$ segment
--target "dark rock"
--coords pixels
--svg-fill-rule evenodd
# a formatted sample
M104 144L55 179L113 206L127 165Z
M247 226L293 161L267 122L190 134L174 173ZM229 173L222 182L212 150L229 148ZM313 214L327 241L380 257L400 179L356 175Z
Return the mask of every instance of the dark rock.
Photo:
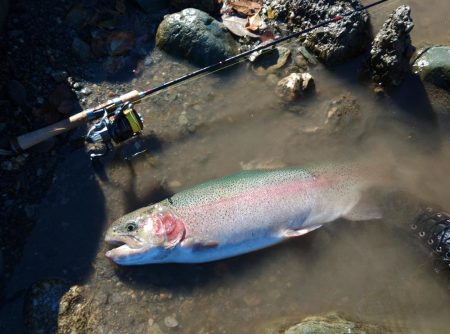
M70 114L73 110L75 106L75 96L73 92L67 84L59 84L49 96L49 102L59 113L64 114Z
M174 7L180 10L188 8L195 8L214 15L218 13L222 4L222 1L218 0L170 0L170 4Z
M25 323L28 329L29 333L55 333L57 329L58 325L59 301L64 294L69 288L66 282L58 279L50 279L37 282L32 285L27 293L24 304L24 313Z
M360 321L348 320L336 313L331 313L324 316L313 316L305 318L302 322L288 329L283 333L288 334L342 334L346 333L359 334L399 333L383 326L365 323Z
M84 60L88 60L90 56L90 47L86 42L79 38L74 38L73 42L72 43L72 50L77 54L80 59Z
M446 90L450 92L450 46L436 46L428 48L419 51L417 56L413 63L413 71L420 76L423 81L430 83L438 87Z
M62 70L58 70L56 71L52 71L51 74L52 77L56 82L60 83L65 82L68 78L68 74L66 71Z
M324 62L330 64L340 63L350 58L359 54L368 48L370 39L367 11L364 10L345 17L339 21L316 29L306 35L304 45L312 51ZM293 0L280 0L270 2L268 12L278 21L287 23L287 28L292 31L298 31L309 28L321 22L332 19L338 15L342 15L363 7L359 0L338 0L334 1L326 0L307 0L303 1Z
M0 0L0 32L6 19L9 7L9 0Z
M3 267L3 257L1 249L0 252L0 282L2 281L3 277L3 272L4 274Z
M169 4L168 1L164 0L135 0L142 9L148 13L154 13L155 10L161 10L167 8L168 8Z
M15 80L10 80L8 83L8 92L9 96L16 104L21 105L25 104L26 103L27 93L25 88L19 81Z
M196 9L189 8L177 13L166 16L159 26L156 35L156 42L158 47L171 54L177 56L182 56L197 65L202 66L206 66L220 61L237 53L238 48L238 44L226 30L221 23L210 16L206 13Z
M118 56L126 54L134 48L135 42L134 33L130 32L119 31L114 33L110 36L109 47L110 54L114 56Z
M402 5L395 10L389 17L380 30L372 43L368 65L371 77L374 83L385 87L398 86L401 82L404 76L410 69L409 61L414 50L411 44L411 39L409 34L414 25L410 15L411 10L409 6Z

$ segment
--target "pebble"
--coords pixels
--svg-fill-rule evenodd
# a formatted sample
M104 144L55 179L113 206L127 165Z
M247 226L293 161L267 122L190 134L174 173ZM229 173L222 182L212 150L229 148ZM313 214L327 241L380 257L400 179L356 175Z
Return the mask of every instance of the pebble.
M72 86L74 89L79 90L82 88L82 84L79 82L74 82Z
M169 328L174 328L178 326L179 324L176 318L172 315L173 316L169 316L165 317L164 322L165 326L167 326Z
M182 126L186 126L189 122L188 118L186 117L185 113L183 113L179 116L178 121L179 125Z
M85 88L82 88L80 92L82 95L89 96L91 93L92 95L92 90L89 88L87 87L83 87Z

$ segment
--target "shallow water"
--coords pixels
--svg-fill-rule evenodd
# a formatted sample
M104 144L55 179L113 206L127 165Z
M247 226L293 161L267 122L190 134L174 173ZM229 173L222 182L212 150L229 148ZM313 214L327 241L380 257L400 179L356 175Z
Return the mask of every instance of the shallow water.
M7 288L11 296L40 278L62 277L74 284L86 284L94 297L104 296L98 333L144 333L156 322L164 332L197 333L252 333L276 327L273 323L299 321L307 315L338 311L345 312L365 320L395 326L399 332L403 330L419 333L444 333L449 326L450 302L447 282L433 272L430 258L409 231L409 225L415 213L415 202L394 192L399 186L427 201L450 209L450 188L445 167L450 163L447 108L431 106L419 81L411 76L393 96L378 100L367 87L357 84L356 62L330 70L318 66L310 70L316 81L317 95L292 105L282 104L274 94L273 84L253 74L244 66L223 76L209 76L160 94L143 102L138 107L147 123L144 141L151 151L127 163L109 158L103 172L95 174L84 151L79 149L69 154L57 171L52 188L37 210L39 219L26 247L24 256ZM247 168L306 165L352 160L357 158L396 167L400 176L388 184L380 199L387 216L383 220L374 222L338 221L303 237L269 249L231 259L203 265L162 265L120 268L110 263L104 256L103 232L109 222L130 211L197 183ZM448 32L450 23L442 15L450 10L450 3L435 1L410 1L415 24L412 37L415 45L450 43ZM188 65L162 58L134 83L137 89L163 82L192 70ZM342 98L355 99L360 108L347 124L325 124L330 102ZM10 318L6 328L21 328L21 303L17 302L2 311L2 319ZM376 30L397 3L377 9L372 21ZM164 323L165 317L174 315L179 327L171 330Z

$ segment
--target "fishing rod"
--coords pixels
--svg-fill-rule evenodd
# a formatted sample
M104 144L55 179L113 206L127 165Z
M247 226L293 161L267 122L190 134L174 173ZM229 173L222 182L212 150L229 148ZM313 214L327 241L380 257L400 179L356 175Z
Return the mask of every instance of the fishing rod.
M58 122L34 131L19 136L11 140L11 153L20 153L41 142L91 121L98 120L88 131L85 139L87 143L104 144L103 152L96 154L92 153L91 158L104 155L113 147L113 143L120 143L141 133L144 127L144 123L140 114L134 109L134 105L146 97L205 73L210 73L238 63L237 61L256 52L262 51L271 47L332 23L338 22L346 17L379 5L390 0L380 0L324 21L306 29L279 38L213 64L194 71L150 89L142 91L133 90L125 94L107 101L93 108L87 109Z

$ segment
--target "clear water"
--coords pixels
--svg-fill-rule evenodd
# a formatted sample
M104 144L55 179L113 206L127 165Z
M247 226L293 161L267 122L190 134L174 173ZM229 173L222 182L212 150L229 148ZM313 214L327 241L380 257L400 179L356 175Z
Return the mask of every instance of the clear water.
M317 95L292 105L282 104L275 95L273 84L252 74L245 66L224 76L208 76L150 98L138 106L147 124L144 138L151 151L127 163L109 158L103 173L95 174L84 150L75 150L58 169L53 186L38 208L38 222L27 244L24 256L7 288L11 296L38 279L61 276L74 284L88 284L93 297L106 296L100 307L99 333L145 333L153 322L159 324L163 332L198 333L250 333L275 330L279 322L292 323L308 315L337 311L345 312L365 320L394 326L399 330L421 333L445 333L450 325L450 307L449 288L444 280L433 272L430 259L408 231L416 208L410 197L393 192L400 186L416 196L450 209L450 188L446 166L450 164L448 106L434 107L434 111L420 82L412 77L390 97L379 99L366 87L358 84L355 64L348 64L331 71L320 66L310 69L316 80ZM104 258L103 233L109 222L129 211L158 200L185 187L247 168L300 165L350 160L361 157L380 163L393 164L402 173L398 183L390 183L380 199L387 216L383 220L371 223L338 221L304 237L255 253L204 265L161 265L134 267L117 267ZM412 36L414 45L450 44L448 14L450 3L435 0L426 2L415 0L410 2L415 26ZM188 65L163 58L147 70L134 84L137 89L164 82L192 70ZM330 103L344 95L353 97L360 106L356 119L334 131L325 122ZM7 328L22 328L21 304L19 300L2 311L2 319L8 319ZM399 3L394 1L373 11L372 21L376 30ZM174 315L179 324L175 330L164 325L165 317Z

